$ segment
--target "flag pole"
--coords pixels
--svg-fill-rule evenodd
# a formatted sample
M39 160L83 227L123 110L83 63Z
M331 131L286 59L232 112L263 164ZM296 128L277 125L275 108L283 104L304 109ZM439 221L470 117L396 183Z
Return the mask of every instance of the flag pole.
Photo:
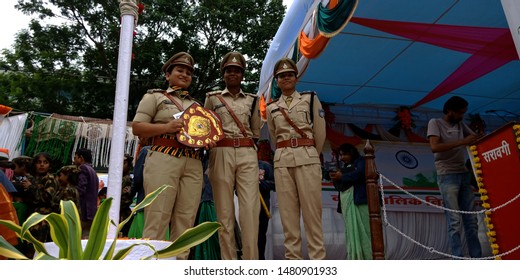
M108 175L108 181L107 196L113 198L112 204L109 213L110 218L117 226L119 223L119 216L121 196L124 153L124 149L127 132L127 118L129 90L132 50L133 33L138 14L137 0L120 0L119 2L121 13L121 28L119 45L118 62L116 82L116 90L115 103L113 118L112 143L111 144ZM111 223L107 237L115 239L116 235L117 227Z

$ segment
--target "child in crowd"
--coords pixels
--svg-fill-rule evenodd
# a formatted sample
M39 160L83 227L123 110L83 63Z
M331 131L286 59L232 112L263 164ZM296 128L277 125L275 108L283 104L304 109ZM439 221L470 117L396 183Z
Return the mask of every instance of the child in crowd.
M106 200L107 196L107 187L103 187L99 190L98 195L98 208L100 204L105 200Z
M54 198L57 187L57 181L51 171L52 165L52 159L49 154L45 152L41 152L34 156L31 166L31 173L35 178L32 180L22 180L21 183L26 192L29 209L29 213L37 212L41 214L48 214L52 212L54 208L53 206ZM52 241L50 237L50 229L48 223L44 221L34 226L30 230L34 237L42 242Z
M27 197L25 190L21 182L25 180L32 181L33 177L29 172L33 158L26 156L19 156L21 157L14 158L13 162L15 166L14 170L14 174L12 182L18 192L12 193L13 197L13 204L17 212L18 219L21 225L25 221L30 213L28 212Z
M77 185L79 172L80 172L79 168L75 165L69 165L63 167L57 172L58 188L56 191L54 198L54 211L59 213L60 209L60 200L71 201L75 203L79 212L79 195L76 187Z

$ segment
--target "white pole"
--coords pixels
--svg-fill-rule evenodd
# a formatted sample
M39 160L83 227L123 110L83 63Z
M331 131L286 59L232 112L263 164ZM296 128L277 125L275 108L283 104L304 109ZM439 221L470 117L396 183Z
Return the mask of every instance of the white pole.
M126 136L128 103L130 75L132 51L132 46L135 16L133 15L123 14L121 21L121 29L119 47L115 104L113 118L113 122L112 139L110 151L107 196L113 198L112 204L109 213L110 218L117 226L119 223L119 215L121 196L124 153L125 140ZM116 234L117 228L111 223L107 237L111 239L117 238ZM136 5L134 1L133 5Z

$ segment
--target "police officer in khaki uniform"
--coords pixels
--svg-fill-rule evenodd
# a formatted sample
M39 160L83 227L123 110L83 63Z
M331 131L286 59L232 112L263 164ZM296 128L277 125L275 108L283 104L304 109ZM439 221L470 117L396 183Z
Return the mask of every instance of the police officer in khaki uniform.
M192 56L185 52L180 52L172 56L163 66L162 69L169 84L168 90L149 90L142 98L133 121L133 133L139 137L152 139L152 145L147 155L144 171L144 192L148 194L165 184L173 186L162 192L153 203L144 209L145 219L143 238L164 240L167 229L170 225L170 240L174 240L187 229L193 227L200 201L203 184L203 176L201 160L203 149L194 149L181 144L177 141L175 135L183 126L182 120L173 118L175 114L182 112L196 101L185 91L191 85L194 62ZM177 256L177 259L187 259L189 250Z
M258 186L258 162L255 144L259 137L261 121L255 95L243 92L241 86L247 62L239 52L229 52L223 57L220 67L226 87L223 91L208 92L204 107L214 111L221 117L225 138L217 143L217 147L210 150L208 175L212 185L217 217L222 226L219 232L219 239L222 259L228 260L237 259L237 249L234 232L235 220L234 193L235 188L238 197L239 213L243 259L258 259L258 250L257 243L258 237L260 202Z
M325 127L324 112L317 96L313 93L300 93L295 90L298 72L296 64L292 60L285 58L278 61L275 65L273 73L278 86L282 91L282 97L267 104L267 120L271 141L277 144L274 156L274 170L280 215L285 238L284 242L286 259L303 259L300 226L300 209L303 217L303 221L308 243L308 253L310 259L325 259L326 254L323 240L322 217L322 178L321 165L319 156L325 140Z

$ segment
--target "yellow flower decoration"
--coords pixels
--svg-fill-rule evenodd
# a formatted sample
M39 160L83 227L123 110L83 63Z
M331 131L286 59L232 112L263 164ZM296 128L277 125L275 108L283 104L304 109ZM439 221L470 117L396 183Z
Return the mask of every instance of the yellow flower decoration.
M475 163L479 163L480 162L480 158L478 157L474 157L474 159L473 159Z
M483 180L483 178L479 176L476 177L477 182L482 182Z
M477 150L477 146L475 145L471 145L470 148L471 151L476 151Z
M482 170L478 169L480 170L476 170L475 173L478 175L482 175L483 171L482 173Z
M479 168L481 168L481 164L479 163L475 163L475 168L481 169Z
M478 191L481 195L483 194L487 194L487 190L483 188L484 184L482 183L478 183L479 190Z
M486 209L490 209L491 208L489 203L482 203L482 207Z
M492 230L494 227L494 225L490 223L488 223L487 226L488 229Z
M489 237L495 237L496 236L496 232L494 231L490 231L486 232L486 235Z
M482 195L481 197L481 201L485 201L488 200L488 196L486 195Z

